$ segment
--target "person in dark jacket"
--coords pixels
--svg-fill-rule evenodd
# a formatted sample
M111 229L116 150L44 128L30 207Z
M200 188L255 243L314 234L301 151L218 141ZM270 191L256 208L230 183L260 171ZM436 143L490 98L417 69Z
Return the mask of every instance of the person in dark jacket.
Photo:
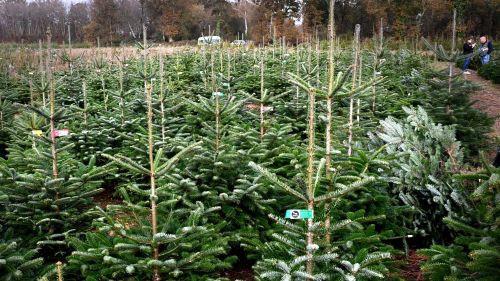
M480 54L481 62L483 65L488 63L490 61L491 55L494 49L493 46L493 44L490 39L489 41L486 35L484 35L480 37L480 44L481 42L480 49Z
M476 44L474 41L473 37L471 37L464 43L463 48L463 54L468 56L464 59L464 63L462 69L464 74L470 74L470 72L468 70L469 65L471 61L474 49L474 48Z

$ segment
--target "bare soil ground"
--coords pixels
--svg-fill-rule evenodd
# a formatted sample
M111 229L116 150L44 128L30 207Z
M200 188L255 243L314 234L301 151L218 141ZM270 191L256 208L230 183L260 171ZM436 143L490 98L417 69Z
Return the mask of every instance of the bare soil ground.
M122 58L126 58L137 57L141 55L141 51L137 48L128 46L121 48L112 47L90 48L78 48L72 49L71 54L72 57L79 57L87 59L94 57L98 54L103 57L109 59ZM149 49L148 54L153 56L161 54L164 55L171 55L176 53L180 53L184 52L193 48L192 46L156 46Z
M406 258L407 264L402 268L401 275L405 280L412 281L424 281L424 277L422 272L420 268L421 263L427 259L423 256L419 255L415 250L410 250L409 253L408 257Z
M480 76L475 71L471 71L471 75L464 75L466 80L470 81L480 86L482 88L472 94L471 99L476 101L474 107L486 113L489 117L495 118L495 123L491 135L494 139L500 137L500 85L494 84L490 81L486 80Z
M251 281L255 280L254 277L253 271L251 267L247 268L243 267L241 268L236 268L225 271L221 274L221 277L227 278L232 281Z
M493 139L500 137L500 85L494 84L490 81L485 79L478 75L476 71L470 70L471 74L463 75L464 79L478 85L480 89L472 93L470 97L472 101L476 101L473 107L484 112L489 116L495 119L495 122L492 133L490 134ZM436 62L433 66L437 69L443 69L447 68L447 63L441 62ZM454 67L454 74L462 73L461 69Z

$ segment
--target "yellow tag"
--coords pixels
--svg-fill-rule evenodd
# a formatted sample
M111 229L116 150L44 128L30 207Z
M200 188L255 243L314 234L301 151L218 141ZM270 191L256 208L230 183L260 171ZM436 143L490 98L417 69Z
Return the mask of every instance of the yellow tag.
M41 130L32 130L32 134L35 136L40 137L44 134L43 133Z

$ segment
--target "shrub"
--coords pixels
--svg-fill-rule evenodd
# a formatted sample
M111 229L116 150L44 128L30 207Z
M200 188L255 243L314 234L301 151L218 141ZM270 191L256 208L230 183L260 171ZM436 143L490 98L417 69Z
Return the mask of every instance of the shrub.
M498 84L500 83L500 65L497 61L493 61L489 63L480 67L478 73L479 75L488 80L491 80L493 83Z

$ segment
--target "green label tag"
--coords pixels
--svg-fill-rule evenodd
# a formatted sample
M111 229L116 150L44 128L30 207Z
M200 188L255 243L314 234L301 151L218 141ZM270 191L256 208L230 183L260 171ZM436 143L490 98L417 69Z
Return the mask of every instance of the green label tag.
M311 219L314 217L313 212L313 210L291 209L293 210L286 210L285 218L292 219Z

